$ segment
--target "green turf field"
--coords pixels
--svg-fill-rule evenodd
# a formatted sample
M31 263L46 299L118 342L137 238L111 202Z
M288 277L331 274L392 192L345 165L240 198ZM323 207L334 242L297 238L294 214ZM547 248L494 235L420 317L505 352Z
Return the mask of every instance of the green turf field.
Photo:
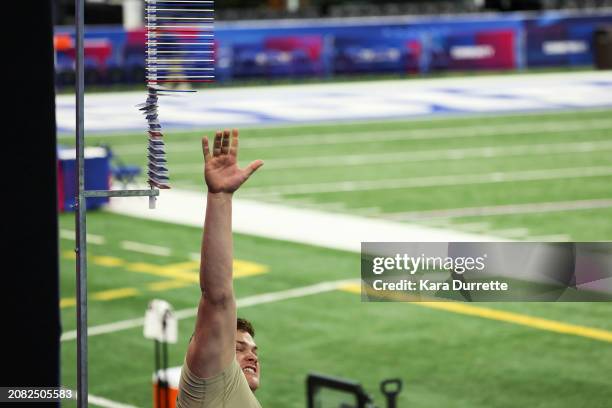
M406 385L400 399L400 407L503 407L526 406L549 407L607 407L612 399L609 377L612 367L612 303L485 304L488 309L501 310L577 325L607 330L608 341L565 334L485 318L432 309L415 304L389 303L361 303L359 295L340 290L243 308L239 314L255 322L262 366L262 388L257 394L264 407L305 407L305 376L311 371L359 380L382 403L378 390L378 381L390 377L401 377ZM198 250L200 235L199 229L140 220L98 212L89 214L90 247L89 267L90 327L143 316L148 301L153 298L167 299L179 310L196 306L199 294L197 284L190 279L197 276L190 254ZM238 298L359 276L359 255L239 235L235 239L235 255L238 260L259 266L260 274L237 278L235 283ZM142 407L151 406L151 374L153 370L153 345L142 337L142 327L90 337L90 394ZM75 242L62 238L62 318L65 333L75 329L75 309L70 300L74 294L74 263L69 252ZM76 368L74 339L62 342L62 383L75 388ZM170 365L180 365L194 322L192 317L180 322L180 342L170 347ZM159 246L172 250L170 256L152 256L125 249L124 240ZM73 229L72 215L61 215L62 231ZM160 274L159 269L183 271L175 277Z
M241 162L261 158L267 163L240 193L238 197L489 234L520 240L612 240L612 109L556 113L241 129ZM342 289L242 308L239 314L255 322L262 366L262 388L256 394L264 407L305 407L305 377L310 371L359 380L383 407L378 382L393 376L405 380L399 407L609 407L612 400L610 377L612 370L612 303L503 303L476 305L471 316L458 310L441 310L418 304L362 303L358 294ZM147 221L101 212L88 213L90 327L143 317L149 299L164 298L178 310L195 307L198 301L197 262L201 232L196 228ZM359 255L250 236L235 235L237 298L359 277ZM152 406L153 344L142 337L142 326L90 337L90 394L141 407ZM167 134L169 166L174 187L201 190L202 166L198 132ZM62 322L65 334L75 330L73 213L60 215L61 239ZM144 164L145 135L87 135L89 146L107 142L125 163ZM70 339L62 342L62 384L76 387L76 342ZM180 365L195 320L191 316L180 321L180 342L170 348L170 365ZM142 244L159 247L163 255L144 254ZM564 324L572 325L571 334L560 334ZM546 319L548 330L538 325L536 318ZM600 329L594 336L588 328Z
M517 239L542 240L609 240L612 236L612 223L600 221L612 218L612 162L612 110L569 112L406 121L376 122L242 129L241 163L258 158L265 160L264 169L239 192L238 197L281 202L289 204L439 226ZM178 188L201 189L202 165L199 137L203 132L167 134L168 157L173 185ZM89 145L108 143L124 163L145 164L144 135L132 134L116 136L87 136Z

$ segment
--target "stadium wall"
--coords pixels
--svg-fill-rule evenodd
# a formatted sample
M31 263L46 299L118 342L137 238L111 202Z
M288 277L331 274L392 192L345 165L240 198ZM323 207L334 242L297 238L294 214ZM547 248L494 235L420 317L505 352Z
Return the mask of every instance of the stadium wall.
M215 27L216 79L221 82L242 78L324 77L346 74L376 74L389 73L410 75L422 73L453 71L510 70L539 67L559 67L592 66L595 58L593 43L594 32L600 27L612 24L612 10L604 10L595 14L580 14L556 11L540 14L513 13L432 17L387 17L317 20L274 20L227 23L217 23ZM141 30L126 31L119 26L88 27L85 40L86 62L86 82L90 83L139 83L144 81L145 32ZM74 35L71 27L59 27L55 29L56 73L58 86L72 84L74 75Z

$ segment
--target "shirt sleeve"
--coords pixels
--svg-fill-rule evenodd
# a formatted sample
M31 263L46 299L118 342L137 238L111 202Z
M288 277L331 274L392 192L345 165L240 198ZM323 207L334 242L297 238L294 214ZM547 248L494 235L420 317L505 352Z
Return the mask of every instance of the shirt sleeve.
M209 378L201 378L192 373L185 361L181 372L181 379L179 385L179 391L176 404L177 408L262 408L250 388L247 381L240 367L234 358L231 364L219 374Z

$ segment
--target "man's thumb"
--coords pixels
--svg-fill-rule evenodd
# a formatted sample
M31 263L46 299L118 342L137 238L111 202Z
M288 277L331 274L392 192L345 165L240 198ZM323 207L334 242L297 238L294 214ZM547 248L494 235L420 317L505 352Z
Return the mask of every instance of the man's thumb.
M249 177L258 169L262 166L263 166L264 162L261 160L255 160L248 165L245 170L247 174L247 177Z

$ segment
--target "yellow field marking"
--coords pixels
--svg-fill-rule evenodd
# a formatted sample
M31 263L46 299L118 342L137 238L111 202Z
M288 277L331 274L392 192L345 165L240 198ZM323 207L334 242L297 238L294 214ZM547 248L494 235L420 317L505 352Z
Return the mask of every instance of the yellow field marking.
M442 301L440 302L411 302L412 305L420 306L454 313L479 317L487 319L501 321L553 332L578 336L608 342L612 342L612 331L565 323L557 321L530 316L517 313L497 310L454 301ZM341 287L341 290L353 293L361 294L362 288L360 284L348 284ZM394 300L407 300L408 297L394 293L381 293L382 296Z
M92 256L91 259L92 262L97 265L109 267L116 267L125 265L126 262L122 259L114 257L108 256Z
M66 259L72 260L76 259L76 255L74 251L75 250L67 250L62 252L62 257Z
M148 290L153 291L161 291L189 286L192 284L189 282L178 280L170 280L168 281L164 281L151 283L146 286Z
M95 255L90 257L89 260L93 263L97 265L111 267L116 267L120 266L125 265L126 261L122 259L114 257L108 256L99 256ZM62 257L66 259L72 260L76 259L76 255L74 250L68 250L62 252Z
M132 297L137 295L141 292L137 289L127 287L129 288L122 288L109 290L105 291L95 292L90 295L91 299L96 300L103 301L107 301L121 298ZM61 298L60 301L60 308L72 307L76 306L76 298Z
M260 264L248 261L240 260L233 260L233 270L234 278L238 278L257 275L266 273L270 270L267 266Z
M233 260L233 272L234 278L238 278L267 273L270 269L265 265L253 262L241 260ZM172 270L183 270L192 271L199 274L200 260L193 260L184 262L167 265Z
M186 262L176 263L161 266L142 262L126 264L126 269L133 272L143 273L196 283L199 283L199 261L188 261ZM233 263L234 273L234 278L239 278L257 275L269 272L268 266L252 262L240 260L235 260Z
M60 301L60 308L72 307L76 305L76 298L62 298Z
M91 256L90 261L98 266L113 267L123 266L128 270L133 272L146 273L156 276L160 276L175 279L184 280L195 283L199 283L199 260L195 260L163 265L159 265L142 262L131 263L120 258L108 256ZM243 260L233 260L233 270L234 278L239 278L257 275L267 273L270 269L265 265ZM62 254L65 259L76 259L74 251L64 251Z
M177 263L169 264L166 266L173 268L185 270L199 270L199 261L192 260L190 261L186 261Z
M106 291L94 292L91 296L92 299L105 301L112 300L120 298L130 297L138 295L141 292L135 288L126 287L128 288L123 288L108 290Z
M195 260L163 265L159 265L142 262L131 263L120 258L108 256L91 256L90 261L94 264L106 267L121 267L131 272L142 273L171 279L145 285L147 290L155 292L184 287L199 283L199 270L200 262ZM234 260L233 264L234 272L234 278L239 278L267 273L270 269L264 265L252 262L240 260ZM90 297L94 300L106 301L121 298L136 296L142 292L135 288L119 288L111 290L93 293ZM60 300L60 308L76 306L76 298L65 298ZM76 258L74 251L62 251L62 257L72 260Z
M131 263L126 265L126 269L132 272L142 273L185 281L195 283L199 283L199 272L191 271L182 266L176 268L173 264L161 266L142 262L138 263ZM186 263L181 263L178 265L182 265Z

